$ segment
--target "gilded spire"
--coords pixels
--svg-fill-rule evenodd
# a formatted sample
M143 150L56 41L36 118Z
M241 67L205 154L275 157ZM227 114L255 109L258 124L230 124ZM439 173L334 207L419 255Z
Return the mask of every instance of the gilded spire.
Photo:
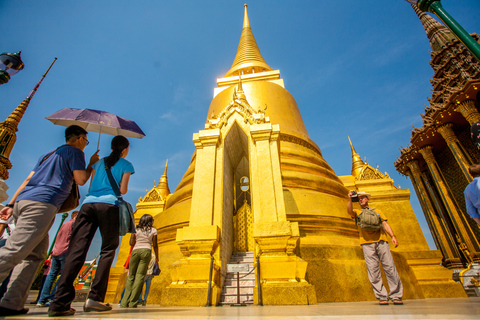
M353 146L349 136L348 137L352 153L352 166L351 175L357 178L361 172L364 166L364 162L362 160L360 156L355 150Z
M161 196L162 196L164 200L170 193L170 192L168 184L167 172L168 164L168 159L167 159L163 175L161 177L159 183L157 187Z
M251 30L246 3L244 6L244 19L243 28L240 40L235 59L230 70L226 73L225 77L234 76L240 74L246 74L273 70L265 61L262 56Z
M447 43L452 41L456 39L455 35L446 27L424 12L420 10L417 6L412 4L412 6L419 18L425 30L430 43L431 47L433 51L440 51L445 47Z
M0 178L5 180L8 179L8 171L12 166L9 160L10 154L16 141L16 134L15 134L18 130L18 126L32 98L36 92L45 77L57 59L56 57L53 62L33 89L29 94L17 107L7 118L4 122L0 123Z

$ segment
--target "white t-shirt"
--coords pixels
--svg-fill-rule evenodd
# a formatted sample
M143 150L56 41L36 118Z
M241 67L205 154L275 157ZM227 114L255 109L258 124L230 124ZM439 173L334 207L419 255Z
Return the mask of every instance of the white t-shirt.
M157 231L156 229L152 227L150 231L148 232L138 228L136 230L136 242L134 247L133 250L138 249L152 249L152 240L155 235L157 235Z

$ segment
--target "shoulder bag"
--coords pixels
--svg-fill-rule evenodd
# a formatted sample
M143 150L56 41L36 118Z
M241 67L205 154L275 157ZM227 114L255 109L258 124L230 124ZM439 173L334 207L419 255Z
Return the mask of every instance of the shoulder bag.
M70 211L78 207L80 198L80 195L78 187L73 177L72 179L72 187L70 192L66 199L61 206L58 211L58 213L62 213ZM40 164L41 164L59 149L65 146L65 145L59 147L52 152L45 156L42 160ZM73 176L73 171L72 174Z
M110 183L113 190L118 200L119 208L119 235L123 236L127 233L135 233L135 228L133 210L131 204L123 200L122 196L119 189L118 185L114 179L112 174L110 168L105 167L106 172Z

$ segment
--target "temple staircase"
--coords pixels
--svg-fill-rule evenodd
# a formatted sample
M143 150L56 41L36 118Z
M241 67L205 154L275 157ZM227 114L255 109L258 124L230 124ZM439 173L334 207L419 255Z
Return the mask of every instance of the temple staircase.
M253 296L255 285L255 271L253 266L254 260L254 256L253 252L237 252L232 254L230 261L230 264L238 264L240 269L245 269L245 271L238 272L239 277L240 297L238 302L237 288L238 284L237 279L237 272L231 272L227 271L224 284L221 295L219 305L233 305L240 304L253 305Z

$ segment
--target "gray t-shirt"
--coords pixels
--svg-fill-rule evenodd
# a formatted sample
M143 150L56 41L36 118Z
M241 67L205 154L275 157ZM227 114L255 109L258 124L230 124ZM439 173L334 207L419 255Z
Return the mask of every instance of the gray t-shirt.
M152 227L150 231L148 232L138 228L136 228L136 242L134 247L133 250L138 249L152 249L152 240L155 235L157 235L157 231L156 229Z

